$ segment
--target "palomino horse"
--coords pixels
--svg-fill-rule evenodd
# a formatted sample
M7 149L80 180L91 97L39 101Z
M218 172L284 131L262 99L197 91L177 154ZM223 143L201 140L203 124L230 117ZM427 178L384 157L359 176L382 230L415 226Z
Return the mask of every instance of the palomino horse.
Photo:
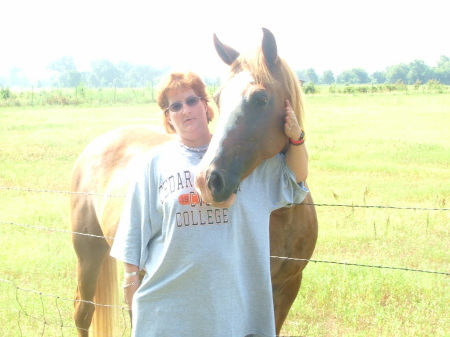
M231 66L230 78L216 96L221 114L210 146L196 177L197 188L205 200L214 204L227 201L244 178L263 160L287 149L288 141L283 130L285 100L289 100L300 121L303 113L301 90L294 74L278 55L275 38L269 30L263 29L262 48L253 56L243 56L214 37L215 47L222 60ZM75 192L71 197L72 231L89 235L73 234L73 242L78 258L77 270L78 278L74 317L80 336L87 336L93 319L93 331L100 335L116 336L113 312L119 304L116 262L109 255L111 240L115 235L124 199L117 196L124 194L132 177L134 168L159 136L146 127L130 127L113 131L98 138L85 149L74 167L71 190ZM317 219L311 196L309 193L303 204L277 210L272 213L270 220L271 256L300 259L296 261L272 257L271 267L276 326L278 335L300 287L302 272L313 252L317 238Z

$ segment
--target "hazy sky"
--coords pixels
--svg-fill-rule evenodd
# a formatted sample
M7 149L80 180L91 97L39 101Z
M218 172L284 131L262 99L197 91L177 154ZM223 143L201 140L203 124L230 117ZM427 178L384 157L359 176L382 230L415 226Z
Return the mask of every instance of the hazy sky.
M320 75L324 70L332 70L336 75L346 69L360 67L371 73L402 62L408 63L416 59L422 60L434 67L442 54L450 57L450 27L447 1L383 0L373 1L339 0L208 0L161 1L147 0L76 0L10 0L3 3L0 8L0 74L5 74L12 65L23 68L29 78L39 77L50 62L67 55L72 56L80 70L87 70L92 60L107 58L114 62L124 60L134 64L165 65L178 69L198 71L202 76L208 76L210 72L221 75L226 69L216 54L212 42L212 34L216 33L223 42L243 51L259 44L261 40L261 27L267 27L275 34L280 55L296 70L313 67Z

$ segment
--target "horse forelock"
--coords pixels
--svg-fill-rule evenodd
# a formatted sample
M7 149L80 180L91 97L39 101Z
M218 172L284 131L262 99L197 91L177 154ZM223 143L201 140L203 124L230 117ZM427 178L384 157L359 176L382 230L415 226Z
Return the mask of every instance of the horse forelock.
M270 67L267 63L262 52L261 47L255 53L249 54L241 54L231 67L230 77L233 77L237 74L243 71L248 71L251 75L254 81L254 84L280 93L285 96L283 99L288 99L302 128L304 128L304 111L302 93L298 78L292 70L282 58L279 56L275 67Z

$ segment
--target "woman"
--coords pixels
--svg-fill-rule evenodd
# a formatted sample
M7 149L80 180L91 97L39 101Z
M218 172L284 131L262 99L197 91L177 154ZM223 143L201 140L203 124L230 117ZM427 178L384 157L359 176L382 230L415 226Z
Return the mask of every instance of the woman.
M194 171L206 151L212 136L207 125L215 115L210 106L205 86L199 77L192 73L172 73L163 84L156 99L163 113L166 132L177 134L177 140L155 148L130 190L111 252L112 256L124 262L125 275L124 288L126 302L132 307L133 336L271 336L275 335L270 276L268 224L271 209L302 202L308 191L302 183L307 177L307 152L303 142L303 135L290 104L286 101L286 114L285 133L292 141L286 156L280 154L262 163L245 181L246 194L259 187L262 178L271 190L271 196L264 196L270 209L262 208L260 201L246 197L228 208L217 208L203 202L194 188ZM259 215L255 217L243 213L243 204L246 210ZM147 271L141 285L139 270ZM267 226L262 226L258 217L262 217ZM276 169L281 174L273 174Z

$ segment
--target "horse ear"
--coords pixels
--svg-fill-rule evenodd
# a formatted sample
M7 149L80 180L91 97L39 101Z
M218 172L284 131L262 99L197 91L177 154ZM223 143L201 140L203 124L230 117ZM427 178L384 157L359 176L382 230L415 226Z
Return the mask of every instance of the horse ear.
M262 49L263 54L267 62L270 67L275 65L278 58L277 47L276 41L274 36L273 33L266 28L262 28L263 32Z
M241 54L234 49L224 44L217 38L216 34L215 34L213 35L215 48L220 57L227 65L231 65L238 57Z

